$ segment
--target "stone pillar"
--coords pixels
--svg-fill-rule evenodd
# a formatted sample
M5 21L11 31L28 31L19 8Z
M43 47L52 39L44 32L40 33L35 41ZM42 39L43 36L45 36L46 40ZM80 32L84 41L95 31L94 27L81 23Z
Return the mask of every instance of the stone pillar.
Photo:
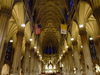
M76 47L78 47L77 43L78 45L77 41L74 41L72 42L73 46L73 55L75 63L76 69L76 75L81 75L81 67L79 57L78 52L78 48Z
M91 56L90 52L89 45L87 37L87 35L86 31L80 31L81 41L82 41L83 49L84 58L86 69L86 75L94 75L93 70L93 65Z
M34 75L36 75L36 62L37 64L36 59L36 53L34 56Z
M30 54L30 42L26 42L25 46L25 50L24 63L24 75L29 75L29 60L30 56L29 58Z
M74 64L73 61L72 53L72 49L70 48L68 48L68 56L70 68L70 73L69 71L70 75L73 75Z
M68 53L65 53L65 64L66 70L65 68L66 74L67 75L69 75L69 62L68 57Z
M31 53L30 64L30 75L34 75L34 49L31 49Z
M99 60L99 65L100 63L100 49L99 45L98 40L95 40L94 42L96 50L97 56Z
M0 61L0 73L1 75L2 66L3 66L6 54L7 47L7 43L4 43L3 52L1 57L2 59Z
M0 61L1 59L1 58L3 50L4 43L6 39L6 35L8 26L9 20L11 16L11 11L9 10L5 10L1 9L0 12Z
M83 74L81 75L86 75L86 68L84 60L83 51L80 52L81 56L81 63L83 71Z
M17 39L16 46L14 54L13 65L13 75L20 75L19 70L20 70L21 60L22 48L22 43L24 34L23 31L22 32L18 32L17 35Z

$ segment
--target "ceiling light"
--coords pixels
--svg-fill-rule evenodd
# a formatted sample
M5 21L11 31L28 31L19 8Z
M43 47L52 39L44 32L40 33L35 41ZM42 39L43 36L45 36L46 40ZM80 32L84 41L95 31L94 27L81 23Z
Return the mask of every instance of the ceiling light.
M65 53L65 51L62 52Z
M83 28L84 25L82 24L78 26L80 27L78 28Z
M65 47L68 48L68 46Z
M61 56L63 56L62 54Z
M71 38L71 41L75 40L73 39L75 38Z
M13 41L14 40L10 40L11 44Z
M40 54L39 56L41 56Z
M83 48L83 46L80 47Z
M35 50L37 47L34 47Z
M34 39L29 39L31 41Z
M93 38L91 37L88 39L93 40Z
M39 51L36 52L39 53Z
M25 27L25 24L21 24L21 27Z

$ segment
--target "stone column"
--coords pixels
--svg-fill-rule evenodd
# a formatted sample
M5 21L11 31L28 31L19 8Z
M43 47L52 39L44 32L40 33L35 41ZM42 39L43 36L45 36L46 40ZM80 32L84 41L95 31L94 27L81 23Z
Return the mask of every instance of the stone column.
M34 49L31 49L31 53L30 66L30 75L34 75Z
M7 10L1 9L0 12L0 61L1 59L1 58L3 50L4 43L6 39L6 35L8 26L9 20L11 16L11 10Z
M73 55L75 63L76 69L76 75L81 75L81 67L79 57L78 52L78 48L76 47L78 47L77 43L78 45L77 41L74 41L72 42L73 46Z
M83 71L83 74L81 75L86 75L86 68L84 60L83 51L80 52L81 56L81 63Z
M3 52L1 57L2 59L0 61L0 73L1 75L2 66L3 66L6 54L7 47L7 43L6 42L4 43Z
M93 70L93 65L91 56L90 52L89 45L87 37L87 35L86 31L80 31L81 41L82 41L83 49L84 59L86 67L86 75L94 75Z
M24 63L24 75L29 75L29 60L30 56L29 58L30 54L30 42L26 42L25 46L25 50Z
M66 70L65 68L66 74L67 75L69 75L69 62L68 57L68 53L65 53L65 64Z
M68 48L68 56L70 68L70 73L69 71L70 75L73 75L74 64L73 61L72 53L72 49L70 48Z
M99 65L100 63L100 47L98 41L99 40L95 40L94 42L96 50L97 56L99 60Z
M37 64L36 59L36 53L34 56L34 75L36 75L36 62Z
M17 41L15 50L14 54L13 65L13 75L20 75L19 70L20 70L21 60L22 48L22 43L24 34L23 31L22 32L18 32L17 35Z

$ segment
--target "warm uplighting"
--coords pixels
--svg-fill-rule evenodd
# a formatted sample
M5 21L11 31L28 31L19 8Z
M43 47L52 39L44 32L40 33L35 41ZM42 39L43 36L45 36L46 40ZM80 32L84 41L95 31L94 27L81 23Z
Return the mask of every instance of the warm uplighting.
M39 53L39 51L36 52Z
M25 27L25 24L21 24L21 27Z
M65 53L65 51L62 52Z
M91 37L88 39L93 40L93 38Z
M31 41L34 39L29 39Z
M73 39L75 38L71 38L71 41L75 40Z
M41 56L40 54L39 56Z
M65 47L68 48L68 46Z
M14 40L10 40L11 44L13 41Z
M34 47L35 50L37 47Z
M31 57L30 54L29 57Z
M84 25L82 24L78 26L80 27L78 28L83 28Z
M83 48L83 46L80 47Z
M73 54L72 55L73 57Z
M61 56L63 56L62 54Z

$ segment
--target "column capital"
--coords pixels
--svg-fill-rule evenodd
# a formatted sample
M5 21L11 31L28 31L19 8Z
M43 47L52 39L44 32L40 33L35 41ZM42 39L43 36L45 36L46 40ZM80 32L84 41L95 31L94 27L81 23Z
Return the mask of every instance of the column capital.
M17 36L24 36L24 30L21 30L17 32Z
M68 51L72 51L72 48L68 48Z
M85 29L81 30L79 30L79 32L80 36L85 35L87 35L87 33Z
M26 42L25 45L26 46L30 46L30 42Z
M77 45L78 44L77 41L72 41L72 45Z
M8 16L9 20L12 14L12 11L10 10L5 9L1 9L0 12L0 14L5 14L3 15Z

